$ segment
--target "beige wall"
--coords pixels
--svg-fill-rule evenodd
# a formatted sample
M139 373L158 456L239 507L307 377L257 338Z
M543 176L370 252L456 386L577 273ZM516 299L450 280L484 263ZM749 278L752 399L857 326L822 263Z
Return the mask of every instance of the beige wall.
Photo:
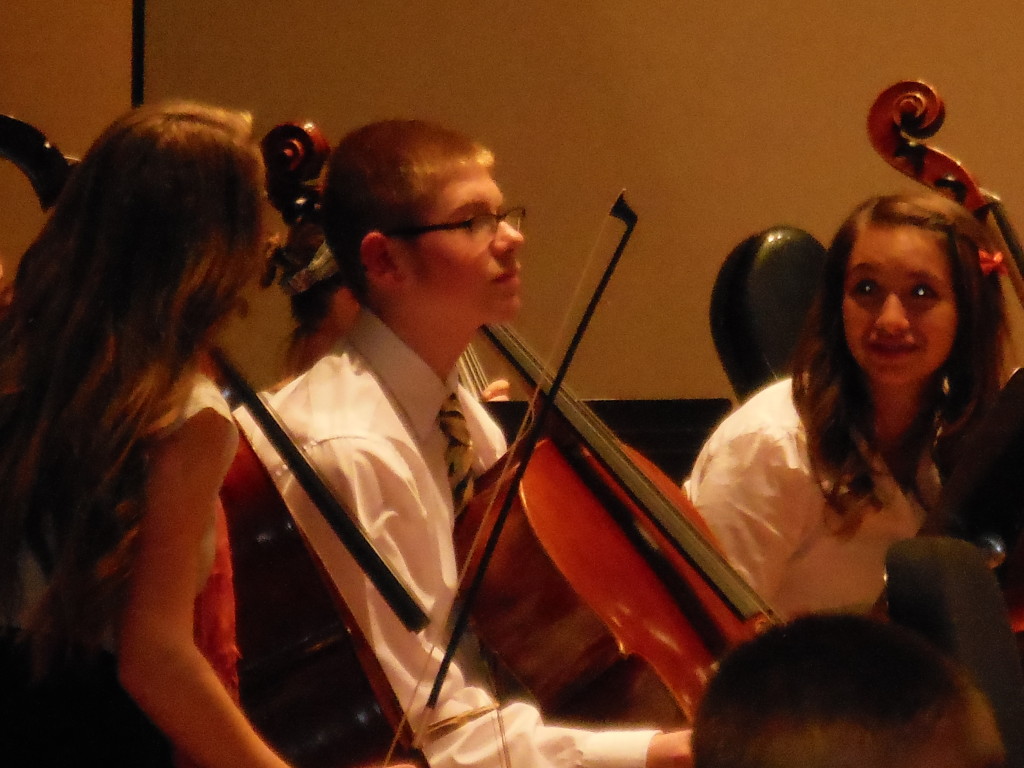
M364 3L311 0L147 0L147 100L183 95L252 110L259 132L288 119L314 119L332 140L366 120L399 115L436 118L460 127L495 148L506 197L530 208L525 262L528 295L519 330L537 352L553 350L571 289L585 271L608 205L623 187L641 220L587 339L572 384L583 395L618 397L703 397L730 393L709 338L707 309L711 285L722 257L744 237L774 223L796 224L825 239L851 206L869 194L916 186L887 166L869 146L863 126L876 93L899 79L923 77L944 95L949 116L935 143L959 157L986 187L999 192L1016 222L1024 216L1024 160L1018 106L1024 72L1016 60L1024 9L1016 0L992 0L981 12L957 0L868 1L844 4L816 0L663 2L450 0L442 4L386 0ZM0 12L5 35L0 82L4 110L37 122L66 153L81 152L100 127L129 103L130 0L80 0L70 3L6 0ZM272 369L287 327L280 297L263 294L233 340L248 369ZM9 264L40 218L26 201L27 182L0 164L0 189L5 201L0 257Z
M27 121L44 132L49 140L67 155L80 155L104 126L131 105L131 0L75 0L69 3L52 0L4 0L0 7L0 29L4 30L0 48L0 112ZM0 160L0 261L10 278L19 257L45 219L28 180L12 163Z
M570 292L583 271L608 205L623 187L641 220L581 352L575 385L580 394L619 397L701 397L730 393L712 346L706 318L710 291L720 260L742 238L776 222L800 225L825 239L853 204L872 193L915 187L873 153L865 135L866 112L879 91L898 80L923 76L946 97L948 117L937 143L962 159L984 184L1000 192L1018 221L1024 213L1024 154L1018 94L1024 92L1024 70L1017 61L1024 9L1016 0L993 0L981 11L957 0L864 0L857 2L715 0L569 3L564 0L450 0L442 4L386 0L364 3L305 0L148 0L147 95L191 95L252 109L261 130L288 119L315 119L332 140L363 121L394 115L424 116L451 122L493 146L499 159L498 176L509 199L528 205L527 301L519 328L537 352L551 348Z

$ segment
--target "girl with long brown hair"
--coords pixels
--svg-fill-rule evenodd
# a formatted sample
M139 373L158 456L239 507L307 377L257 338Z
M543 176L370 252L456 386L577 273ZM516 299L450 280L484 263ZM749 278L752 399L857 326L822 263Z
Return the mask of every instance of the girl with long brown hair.
M883 588L884 560L889 544L926 530L941 531L945 523L937 518L939 492L962 439L999 390L1003 373L1004 311L997 277L1001 260L985 228L965 209L937 193L878 196L859 205L839 228L826 257L819 290L794 357L792 376L755 394L719 426L703 448L685 487L731 562L783 616L822 610L869 608Z
M203 355L237 303L240 290L259 269L262 252L262 162L246 116L187 102L136 109L111 124L78 164L43 229L20 261L10 306L0 320L0 605L4 621L0 646L0 737L4 758L22 754L27 764L168 765L171 748L205 766L285 765L257 735L193 642L193 603L211 568L217 491L235 451L237 432L219 392L200 372Z

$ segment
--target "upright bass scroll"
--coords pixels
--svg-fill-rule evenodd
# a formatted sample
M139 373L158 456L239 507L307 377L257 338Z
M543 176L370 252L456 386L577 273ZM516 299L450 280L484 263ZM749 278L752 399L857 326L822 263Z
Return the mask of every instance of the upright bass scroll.
M954 158L924 143L938 132L945 120L945 106L937 91L932 86L920 81L901 81L883 91L876 99L869 112L868 131L873 146L888 163L901 172L928 186L953 197L970 210L976 213L991 201L967 170Z
M921 183L956 200L982 220L990 214L1013 262L1007 265L1010 278L1019 300L1024 304L1024 252L1002 204L997 196L983 189L959 161L926 142L942 127L945 117L945 106L937 91L930 85L921 81L908 80L898 82L881 92L870 108L867 121L868 134L874 149L895 169Z

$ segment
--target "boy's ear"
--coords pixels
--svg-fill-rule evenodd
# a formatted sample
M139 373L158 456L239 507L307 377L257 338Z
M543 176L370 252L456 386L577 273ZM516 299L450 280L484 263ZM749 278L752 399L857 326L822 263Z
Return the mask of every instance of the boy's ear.
M400 279L400 272L398 263L393 252L393 245L390 238L378 231L371 231L365 235L360 245L360 257L366 275L368 286L379 288L386 288L397 283Z

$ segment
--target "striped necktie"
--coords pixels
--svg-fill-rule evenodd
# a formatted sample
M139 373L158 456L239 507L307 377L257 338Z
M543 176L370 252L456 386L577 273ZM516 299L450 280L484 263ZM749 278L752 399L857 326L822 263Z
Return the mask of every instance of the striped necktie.
M441 408L439 420L441 430L447 441L445 458L449 483L451 487L455 514L459 515L473 491L473 477L470 471L474 460L474 454L466 420L458 401L456 394L452 393L446 399Z

